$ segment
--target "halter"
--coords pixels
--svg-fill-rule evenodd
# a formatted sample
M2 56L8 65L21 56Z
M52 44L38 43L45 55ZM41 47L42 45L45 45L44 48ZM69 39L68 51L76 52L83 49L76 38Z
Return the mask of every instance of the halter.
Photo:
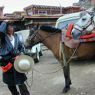
M92 23L94 26L94 19L93 21L94 14L93 16L90 12L86 11L91 17L89 21L88 22L85 27L82 27L77 24L74 25L76 25L80 28L83 30L81 30L75 27L73 28L75 29L79 31L80 31L80 32L82 36L83 31L85 31Z
M36 30L31 36L30 38L29 36L29 40L30 42L33 38L38 37L38 39L39 41L33 43L34 45L40 42L44 42L45 40L53 35L54 35L58 32L56 30L54 33L50 33L50 35L48 35L41 40L39 39L42 38L42 37L39 32L40 29ZM38 36L37 37L37 35L38 35Z

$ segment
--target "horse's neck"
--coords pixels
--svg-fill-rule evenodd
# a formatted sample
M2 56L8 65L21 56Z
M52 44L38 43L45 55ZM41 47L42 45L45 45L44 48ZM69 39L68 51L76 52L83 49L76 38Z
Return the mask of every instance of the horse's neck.
M44 33L42 34L43 38L41 39L45 39L43 42L43 43L47 48L53 52L54 56L58 59L59 57L60 43L60 33L57 33L53 35L51 35L47 33ZM49 35L50 35L50 36L49 37Z

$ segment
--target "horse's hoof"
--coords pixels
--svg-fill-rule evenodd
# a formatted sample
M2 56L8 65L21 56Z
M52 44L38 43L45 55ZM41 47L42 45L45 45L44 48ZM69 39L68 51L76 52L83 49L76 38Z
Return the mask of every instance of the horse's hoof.
M73 83L70 81L69 84L70 85Z
M63 93L67 93L70 89L70 87L65 87L62 92Z

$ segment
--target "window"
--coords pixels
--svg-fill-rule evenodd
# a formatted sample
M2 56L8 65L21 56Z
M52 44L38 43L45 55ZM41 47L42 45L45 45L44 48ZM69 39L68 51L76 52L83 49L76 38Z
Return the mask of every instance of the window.
M41 11L38 11L38 14L47 14L47 11L43 11L45 10Z
M33 12L28 12L28 14L29 16L33 15Z

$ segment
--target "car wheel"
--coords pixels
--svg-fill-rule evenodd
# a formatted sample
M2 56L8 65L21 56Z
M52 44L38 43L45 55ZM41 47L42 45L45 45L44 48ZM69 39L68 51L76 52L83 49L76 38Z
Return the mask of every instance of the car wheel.
M35 58L34 56L34 61L35 63L39 62L40 56L38 50L36 48Z
M41 50L39 53L40 57L41 56L43 55Z

